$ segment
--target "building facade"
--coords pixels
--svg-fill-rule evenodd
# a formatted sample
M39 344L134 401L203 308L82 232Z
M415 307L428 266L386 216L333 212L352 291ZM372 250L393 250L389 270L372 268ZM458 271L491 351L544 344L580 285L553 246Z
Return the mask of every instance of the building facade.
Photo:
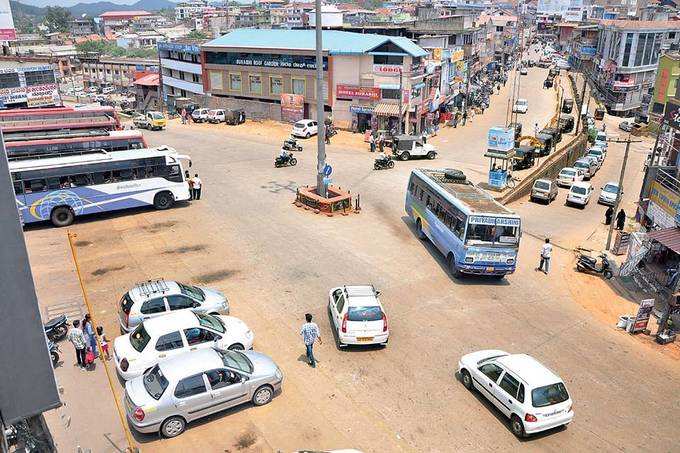
M107 57L81 57L83 77L83 82L85 87L94 86L98 87L107 86L112 86L122 91L128 90L134 81L140 77L149 73L157 73L159 69L158 66L158 60L150 59L121 58Z
M649 113L650 113L650 125L654 124L657 128L664 113L667 103L670 99L674 98L680 76L680 54L677 52L670 52L660 56L659 62Z
M204 90L200 42L158 42L158 48L160 63L160 69L161 95L166 105L173 106L177 98L190 98L199 103L203 103Z
M22 63L14 61L0 61L0 108L14 108L62 106L54 65L36 65L36 63Z

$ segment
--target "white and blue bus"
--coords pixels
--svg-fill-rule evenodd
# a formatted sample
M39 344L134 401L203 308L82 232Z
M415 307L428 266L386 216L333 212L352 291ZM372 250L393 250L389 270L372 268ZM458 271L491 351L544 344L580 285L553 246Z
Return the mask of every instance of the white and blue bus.
M77 216L151 205L158 209L168 209L177 201L190 200L188 183L185 178L181 160L189 160L189 156L179 155L173 148L163 147L111 152L96 150L75 155L25 160L9 161L9 168L13 181L17 204L22 222L27 224L49 220L58 227L70 225Z
M428 238L446 258L449 269L454 277L459 277L463 274L474 274L495 276L500 278L515 271L521 232L520 217L496 201L485 191L469 182L460 171L449 169L414 169L411 174L406 195L405 210L414 222L420 238Z

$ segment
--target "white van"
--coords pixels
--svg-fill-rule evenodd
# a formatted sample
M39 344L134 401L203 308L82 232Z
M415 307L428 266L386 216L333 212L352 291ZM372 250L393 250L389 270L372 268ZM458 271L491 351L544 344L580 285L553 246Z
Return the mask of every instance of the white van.
M593 192L593 188L591 184L586 182L576 182L572 184L566 199L566 205L574 205L579 206L583 208L587 205Z

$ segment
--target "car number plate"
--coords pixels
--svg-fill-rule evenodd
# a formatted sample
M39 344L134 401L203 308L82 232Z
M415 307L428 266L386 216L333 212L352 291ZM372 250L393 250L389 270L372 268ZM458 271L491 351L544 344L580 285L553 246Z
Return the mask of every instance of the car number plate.
M494 271L494 267L486 267L486 271L488 272L492 272Z
M357 337L357 341L360 342L368 342L373 340L373 337Z

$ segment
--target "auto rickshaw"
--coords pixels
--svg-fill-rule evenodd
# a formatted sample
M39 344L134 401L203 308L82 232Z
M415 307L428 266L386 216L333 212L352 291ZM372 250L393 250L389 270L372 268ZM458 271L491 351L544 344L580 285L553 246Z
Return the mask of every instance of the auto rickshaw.
M558 128L554 127L546 127L548 128L544 128L541 132L549 134L553 136L553 140L555 144L561 142L562 138L562 133Z
M605 113L605 109L601 107L599 107L595 109L594 115L594 119L597 120L603 120L604 118Z
M544 88L552 88L553 86L554 81L553 78L549 77L545 79L544 84Z
M574 130L575 120L573 116L565 114L561 114L558 122L560 131L563 133L569 133Z
M514 130L514 140L517 147L518 145L518 140L521 136L522 128L522 124L518 122L514 122L509 124L508 123L508 128L513 128Z
M563 100L562 107L562 113L566 113L568 114L572 113L574 103L573 99L567 98Z
M555 76L559 75L559 69L554 67L549 69L548 77L550 78L554 78Z
M541 142L541 146L538 150L538 156L545 156L549 155L552 150L553 142L553 135L541 132L540 132L536 135L536 139Z
M513 170L520 170L530 168L534 165L536 156L538 155L537 151L535 147L531 145L523 145L515 148L515 153L513 158L512 165Z
M246 112L242 109L229 109L225 111L225 123L231 125L238 125L244 123L246 118Z

